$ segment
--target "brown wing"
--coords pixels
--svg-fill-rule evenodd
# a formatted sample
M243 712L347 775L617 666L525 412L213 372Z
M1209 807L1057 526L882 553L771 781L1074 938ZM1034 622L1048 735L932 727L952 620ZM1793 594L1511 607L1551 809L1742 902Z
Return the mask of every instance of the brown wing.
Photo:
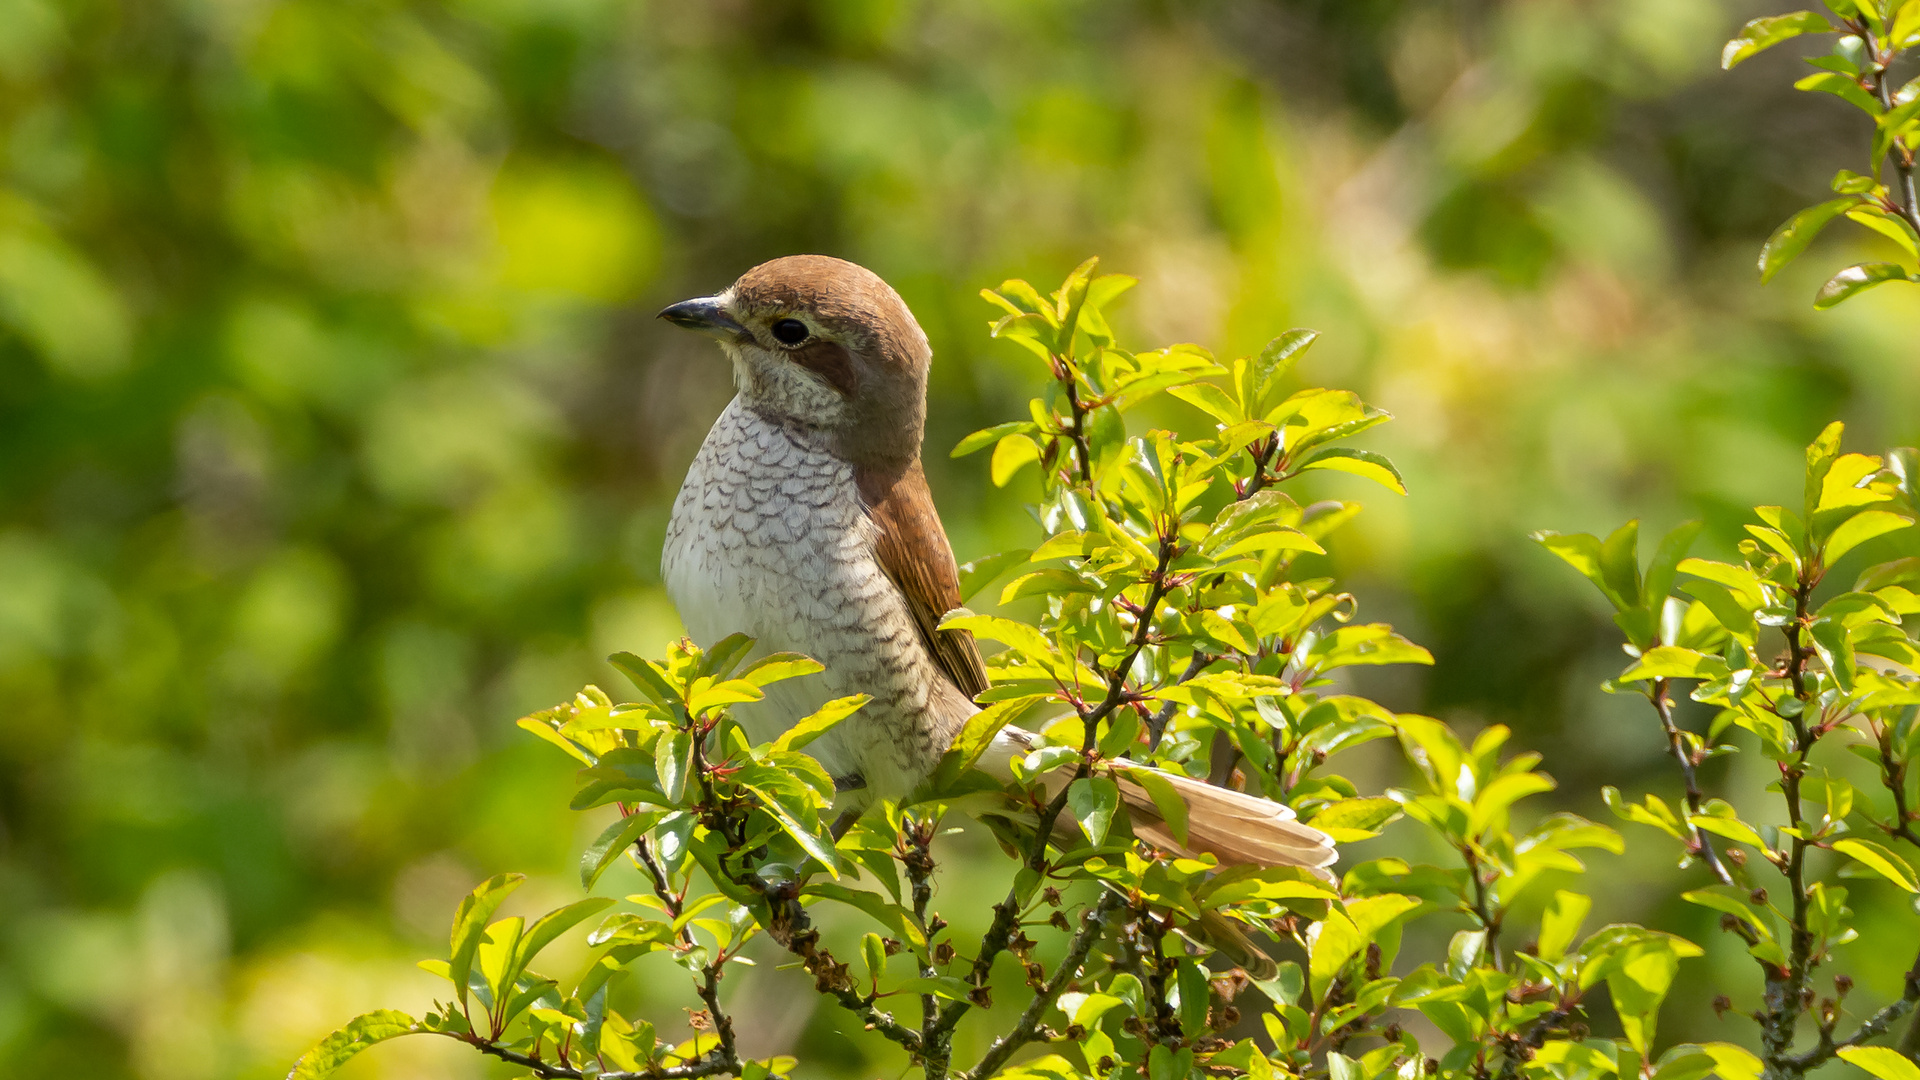
M870 517L878 528L876 551L882 568L906 597L923 641L941 668L970 701L987 688L988 682L981 657L970 632L935 629L943 614L961 605L957 566L919 462L915 461L907 469L888 473L861 471L858 475L859 486Z

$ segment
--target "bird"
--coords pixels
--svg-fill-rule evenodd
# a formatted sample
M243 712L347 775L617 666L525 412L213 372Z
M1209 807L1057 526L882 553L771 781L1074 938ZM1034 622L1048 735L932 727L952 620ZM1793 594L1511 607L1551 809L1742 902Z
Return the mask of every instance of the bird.
M854 811L879 799L901 800L932 772L989 685L981 654L969 632L938 627L944 615L962 605L956 562L921 463L932 347L900 295L875 273L854 263L825 255L792 255L755 266L718 294L674 303L658 317L717 340L732 368L737 392L707 434L675 499L663 546L662 580L694 642L706 647L738 631L754 638L756 653L798 652L824 665L816 675L769 684L764 700L736 706L736 719L755 741L770 740L829 701L856 693L871 701L807 746ZM1185 842L1176 839L1145 787L1132 777L1152 766L1122 760L1111 763L1136 836L1175 856L1213 855L1221 866L1302 867L1327 879L1336 854L1332 840L1276 801L1157 769L1188 806ZM1012 779L1012 762L1034 745L1034 734L1008 725L982 753L979 766L1003 782Z

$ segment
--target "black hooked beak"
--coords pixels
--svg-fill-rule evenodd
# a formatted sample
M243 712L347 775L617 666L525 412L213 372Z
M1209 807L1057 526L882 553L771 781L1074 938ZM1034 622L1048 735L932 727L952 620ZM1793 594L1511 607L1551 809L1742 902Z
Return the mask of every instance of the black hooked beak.
M678 326L706 334L720 340L740 342L750 340L751 335L729 315L724 304L719 297L701 297L680 302L663 309L657 316Z

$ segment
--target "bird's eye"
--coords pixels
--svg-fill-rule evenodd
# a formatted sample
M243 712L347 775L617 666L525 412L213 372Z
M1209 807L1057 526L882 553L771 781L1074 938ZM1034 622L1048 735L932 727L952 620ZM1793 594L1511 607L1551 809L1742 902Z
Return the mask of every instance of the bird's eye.
M774 322L770 328L772 336L780 343L791 346L800 344L808 338L810 331L804 323L796 319L786 318Z

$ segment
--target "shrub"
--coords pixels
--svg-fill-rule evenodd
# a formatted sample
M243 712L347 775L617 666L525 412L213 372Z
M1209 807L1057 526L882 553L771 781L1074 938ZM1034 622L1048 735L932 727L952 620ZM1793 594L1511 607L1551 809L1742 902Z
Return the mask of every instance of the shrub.
M533 921L489 919L517 877L484 882L455 914L449 959L424 965L452 980L450 998L420 1019L385 1010L358 1018L307 1055L293 1075L316 1078L375 1041L412 1032L454 1037L543 1077L788 1075L795 1061L743 1061L717 987L763 934L806 966L817 991L893 1042L930 1077L1387 1075L1741 1077L1806 1070L1888 1028L1920 993L1887 1006L1856 1031L1838 1034L1838 1003L1804 1001L1813 967L1847 938L1845 889L1813 876L1807 854L1825 848L1909 890L1914 873L1890 847L1847 833L1848 817L1910 842L1906 761L1920 746L1910 674L1874 670L1862 656L1910 662L1915 648L1899 617L1917 609L1909 560L1870 569L1856 589L1810 607L1825 565L1868 536L1910 523L1910 491L1882 459L1839 452L1836 426L1811 450L1806 516L1765 507L1738 564L1683 559L1695 527L1678 529L1642 569L1631 524L1611 537L1541 536L1613 600L1637 660L1611 688L1646 694L1689 784L1685 806L1608 796L1622 816L1664 830L1710 875L1687 899L1723 912L1766 972L1762 1059L1732 1044L1659 1048L1655 1019L1693 942L1653 929L1613 923L1582 934L1592 903L1576 889L1580 849L1623 850L1615 830L1567 813L1527 814L1522 804L1554 787L1533 753L1504 754L1508 730L1494 726L1467 743L1444 725L1341 692L1339 668L1431 660L1387 625L1357 621L1357 601L1328 578L1295 573L1360 507L1341 501L1299 505L1285 489L1311 470L1351 472L1400 491L1400 476L1381 456L1341 444L1389 418L1344 390L1282 388L1314 336L1294 330L1255 356L1223 364L1193 345L1133 354L1115 342L1104 309L1133 282L1086 264L1048 298L1017 280L986 295L1004 312L992 332L1031 351L1050 377L1029 418L970 435L954 453L988 449L996 483L1031 465L1042 472L1041 543L966 566L969 595L1010 574L1000 602L1034 601L1034 621L956 610L946 621L1006 647L989 662L994 686L934 777L907 802L877 806L837 837L827 824L834 786L803 747L862 703L837 701L772 744L749 745L727 709L818 666L788 654L743 664L750 642L735 636L705 652L684 641L663 658L615 657L640 699L619 705L595 687L521 725L582 761L576 810L617 802L622 815L582 856L583 886L627 856L652 885L592 931L593 963L563 984L529 967L555 935L613 906L609 898L585 898ZM1403 820L1394 854L1348 863L1336 888L1297 868L1213 870L1210 859L1172 858L1133 841L1108 762L1123 756L1264 793L1347 844ZM1011 786L1027 824L988 819L1019 871L979 943L959 942L932 908L945 819L1000 787L970 765L1000 724L1037 715L1043 735ZM1697 791L1692 767L1744 731L1780 762L1789 823L1768 831ZM691 1038L662 1038L656 1023L608 1007L609 988L641 964L679 965L700 1004ZM1875 761L1895 809L1879 813L1838 773L1807 763L1816 744L1848 730ZM1394 740L1409 766L1409 786L1365 793L1334 769L1339 754L1374 740ZM1194 405L1214 422L1205 436L1128 432L1128 412L1158 392ZM1235 929L1275 936L1290 959L1260 980L1221 962L1218 946ZM1667 696L1676 679L1700 680L1695 698L1725 707L1706 738L1676 728ZM855 909L872 929L856 940L828 942L813 925L822 905ZM1401 956L1403 928L1423 919L1451 929L1442 954ZM954 1061L954 1031L963 1021L991 1026L995 1036L976 1061ZM1604 983L1620 1038L1594 1036L1589 1006ZM1753 879L1763 861L1785 871L1788 910ZM1819 1043L1793 1057L1794 1022L1812 1004ZM1762 652L1761 627L1787 636L1786 660ZM1065 840L1051 825L1069 809L1080 830ZM1423 1044L1405 1026L1414 1013L1431 1029Z

